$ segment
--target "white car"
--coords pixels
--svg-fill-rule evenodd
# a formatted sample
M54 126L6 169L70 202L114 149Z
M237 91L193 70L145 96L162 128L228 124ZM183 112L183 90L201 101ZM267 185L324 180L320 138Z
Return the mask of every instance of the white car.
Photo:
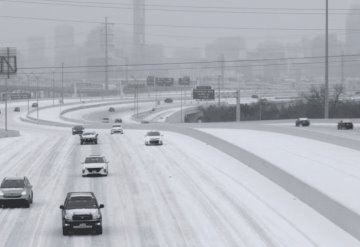
M108 174L108 166L109 162L106 160L104 156L96 155L93 155L86 157L84 162L82 164L82 176L95 175L100 175L107 176Z
M111 120L107 117L103 117L105 118L102 118L102 123L109 123L110 121Z
M111 129L111 134L118 133L123 134L123 129L121 125L119 124L114 124Z
M145 136L145 145L163 145L163 135L158 131L149 131Z

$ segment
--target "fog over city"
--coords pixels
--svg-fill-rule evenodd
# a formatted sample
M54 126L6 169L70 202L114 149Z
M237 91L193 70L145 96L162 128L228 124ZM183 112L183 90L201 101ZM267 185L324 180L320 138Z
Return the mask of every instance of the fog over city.
M360 102L360 0L66 0L0 0L0 247L301 247L360 247L360 242Z

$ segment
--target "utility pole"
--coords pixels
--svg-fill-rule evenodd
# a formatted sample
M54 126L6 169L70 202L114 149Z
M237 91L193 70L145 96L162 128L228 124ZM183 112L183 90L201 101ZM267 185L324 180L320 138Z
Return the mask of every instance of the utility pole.
M108 61L108 20L106 16L105 18L105 91L108 92L108 64L109 66Z
M62 63L62 75L61 79L62 77L61 82L61 100L60 105L64 103L64 63Z
M259 119L261 122L262 118L262 99L260 95L259 97Z
M345 83L344 72L344 53L342 50L341 59L341 84L343 85Z
M325 31L325 91L324 114L324 118L327 119L329 118L329 50L328 31L328 0L326 0L326 12Z
M224 54L222 54L221 57L221 88L224 89L224 73L225 75L224 68L225 70L224 66L225 66L224 62L225 58L224 59Z
M36 88L37 94L36 92L37 98L36 96L37 104L37 123L39 123L39 76L36 76Z
M219 75L218 78L218 104L220 108L221 100L221 75Z
M181 88L180 92L181 94L180 95L181 105L180 118L180 122L183 123L183 100L182 93L183 89L182 91L182 87L180 84L180 90Z
M241 112L240 97L240 90L239 88L236 92L236 122L240 122L241 118Z
M27 79L27 90L29 94L28 101L27 100L27 104L28 114L29 112L29 108L30 110L29 104L30 98L31 96L29 84L29 79L30 75L26 75Z
M129 70L128 66L129 62L129 58L127 57L125 57L125 65L126 63L125 71L125 75L126 85L128 85L128 77L129 75L128 70ZM123 87L122 89L122 95L123 93Z
M54 88L55 82L54 75L54 71L52 71L52 91L53 105L55 104L55 92Z

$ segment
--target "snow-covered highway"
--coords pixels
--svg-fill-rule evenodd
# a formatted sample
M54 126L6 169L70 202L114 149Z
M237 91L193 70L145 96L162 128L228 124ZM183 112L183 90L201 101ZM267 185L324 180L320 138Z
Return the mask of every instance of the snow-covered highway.
M110 135L110 130L100 124L98 130L100 137L98 145L79 145L79 137L71 135L70 128L55 127L24 123L18 120L20 113L9 112L11 129L20 129L21 137L0 139L0 177L19 175L25 175L29 177L34 186L34 204L30 209L16 208L0 209L0 246L160 246L242 246L246 247L259 246L289 246L293 247L322 246L359 246L360 242L285 190L238 160L203 142L189 136L164 130L164 146L144 146L144 130L125 129L125 135ZM100 202L106 204L103 210L104 234L99 236L79 235L68 237L62 236L59 204L63 203L66 193L72 191L93 191ZM81 161L89 154L103 154L110 162L109 177L81 177Z

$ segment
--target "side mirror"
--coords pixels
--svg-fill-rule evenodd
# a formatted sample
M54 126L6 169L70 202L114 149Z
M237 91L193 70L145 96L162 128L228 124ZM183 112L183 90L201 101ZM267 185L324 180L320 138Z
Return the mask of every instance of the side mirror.
M100 204L99 206L100 210L102 208L104 208L104 204Z
M59 208L61 209L64 209L64 206L62 205L61 204Z

